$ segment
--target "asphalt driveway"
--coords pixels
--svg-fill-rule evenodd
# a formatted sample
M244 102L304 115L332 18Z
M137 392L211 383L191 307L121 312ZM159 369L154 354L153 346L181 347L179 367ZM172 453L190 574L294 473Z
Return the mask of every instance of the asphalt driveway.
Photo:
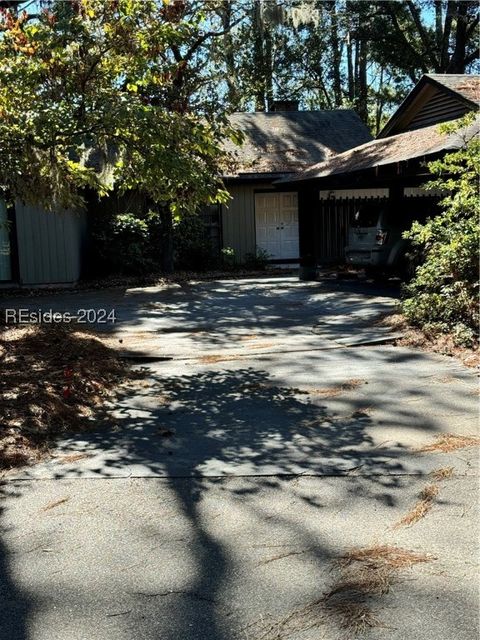
M407 570L386 594L370 594L368 601L379 621L367 633L374 638L475 638L478 623L474 565L477 558L478 486L475 449L424 453L417 451L441 434L475 435L478 423L476 375L452 359L389 345L387 330L375 323L380 315L394 308L397 292L357 283L301 283L290 277L210 282L179 286L75 294L11 301L7 304L74 312L81 308L115 308L118 323L101 325L121 351L147 354L150 359L133 364L143 373L138 383L125 387L106 424L87 435L72 436L59 443L54 459L4 477L0 593L3 600L0 638L38 640L51 639L274 640L354 637L339 608L326 610L321 598L335 583L335 559L357 546L394 545L428 555L429 561ZM436 481L438 496L427 515L412 526L395 526L416 502L434 470L453 468L452 479Z

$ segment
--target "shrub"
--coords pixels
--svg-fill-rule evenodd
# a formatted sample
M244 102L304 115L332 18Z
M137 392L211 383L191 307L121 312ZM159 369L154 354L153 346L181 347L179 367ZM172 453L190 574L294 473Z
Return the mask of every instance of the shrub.
M225 247L221 249L221 255L223 266L227 268L234 268L236 263L235 250L231 247Z
M429 170L436 178L428 183L426 187L445 190L449 193L440 203L442 210L440 214L428 219L424 224L416 222L404 236L411 241L413 254L420 262L410 283L405 286L402 307L404 314L411 323L432 332L451 332L457 344L470 345L476 340L479 318L477 300L479 289L478 247L480 239L478 183L480 176L480 140L476 137L471 137L460 150L445 155L443 159L428 163ZM463 118L460 124L465 137L472 128L468 126L471 119ZM453 132L459 128L459 123L442 126L446 132Z
M219 266L220 260L219 254L206 235L204 222L200 214L185 215L182 219L175 222L174 231L174 239L175 255L174 262L177 269L200 271L215 268Z
M265 250L257 246L255 253L249 253L245 254L245 266L247 269L256 270L260 271L265 270L272 256Z
M158 268L161 255L158 239L159 215L153 211L141 212L127 212L117 213L100 210L92 215L90 241L90 262L95 265L95 270L90 275L94 276L110 274L135 275L142 275Z

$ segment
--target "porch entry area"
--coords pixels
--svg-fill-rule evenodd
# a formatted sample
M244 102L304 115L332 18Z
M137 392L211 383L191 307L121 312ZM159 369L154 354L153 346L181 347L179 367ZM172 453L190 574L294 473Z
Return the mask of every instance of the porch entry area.
M349 229L359 208L368 203L390 210L394 209L404 220L404 224L409 223L405 228L411 225L412 220L435 214L439 195L416 187L404 187L402 193L396 196L392 195L389 188L321 190L318 196L318 201L312 209L315 213L310 215L311 223L308 229L310 245L318 264L343 264L345 257L345 248L348 243Z
M298 261L299 257L298 205L298 197L296 192L277 193L271 192L269 193L255 193L255 232L257 248L261 249L267 252L272 260Z
M0 282L8 282L12 280L11 248L9 223L6 206L4 201L0 200Z

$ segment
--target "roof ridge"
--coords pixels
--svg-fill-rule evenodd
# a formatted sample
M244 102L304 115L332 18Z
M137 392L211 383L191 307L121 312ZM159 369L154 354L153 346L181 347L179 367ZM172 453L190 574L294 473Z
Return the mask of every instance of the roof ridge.
M331 109L301 110L297 110L291 111L287 110L271 111L236 111L229 114L230 115L267 115L290 114L309 114L328 113L349 112L354 113L358 115L354 108L337 108L335 109Z
M442 77L453 77L451 76L460 77L469 77L476 78L480 77L480 74L473 73L458 73L454 74L438 73L426 73L422 75L433 77L431 76Z

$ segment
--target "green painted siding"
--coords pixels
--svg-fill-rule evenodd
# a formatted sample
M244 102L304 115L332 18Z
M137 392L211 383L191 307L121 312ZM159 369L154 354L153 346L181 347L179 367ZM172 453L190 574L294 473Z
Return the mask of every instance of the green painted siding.
M12 276L11 259L11 250L10 233L8 223L8 218L6 206L4 201L0 200L0 282L5 281L10 281Z
M230 247L234 249L237 262L241 262L245 259L245 255L249 253L254 253L256 249L255 226L255 191L268 189L272 189L271 183L242 184L234 184L227 186L232 198L227 206L222 206L222 225L223 247Z
M17 234L20 283L32 285L37 284L50 284L73 283L79 279L81 271L81 251L86 224L85 215L71 211L51 212L46 212L35 206L27 205L17 201L15 209Z

